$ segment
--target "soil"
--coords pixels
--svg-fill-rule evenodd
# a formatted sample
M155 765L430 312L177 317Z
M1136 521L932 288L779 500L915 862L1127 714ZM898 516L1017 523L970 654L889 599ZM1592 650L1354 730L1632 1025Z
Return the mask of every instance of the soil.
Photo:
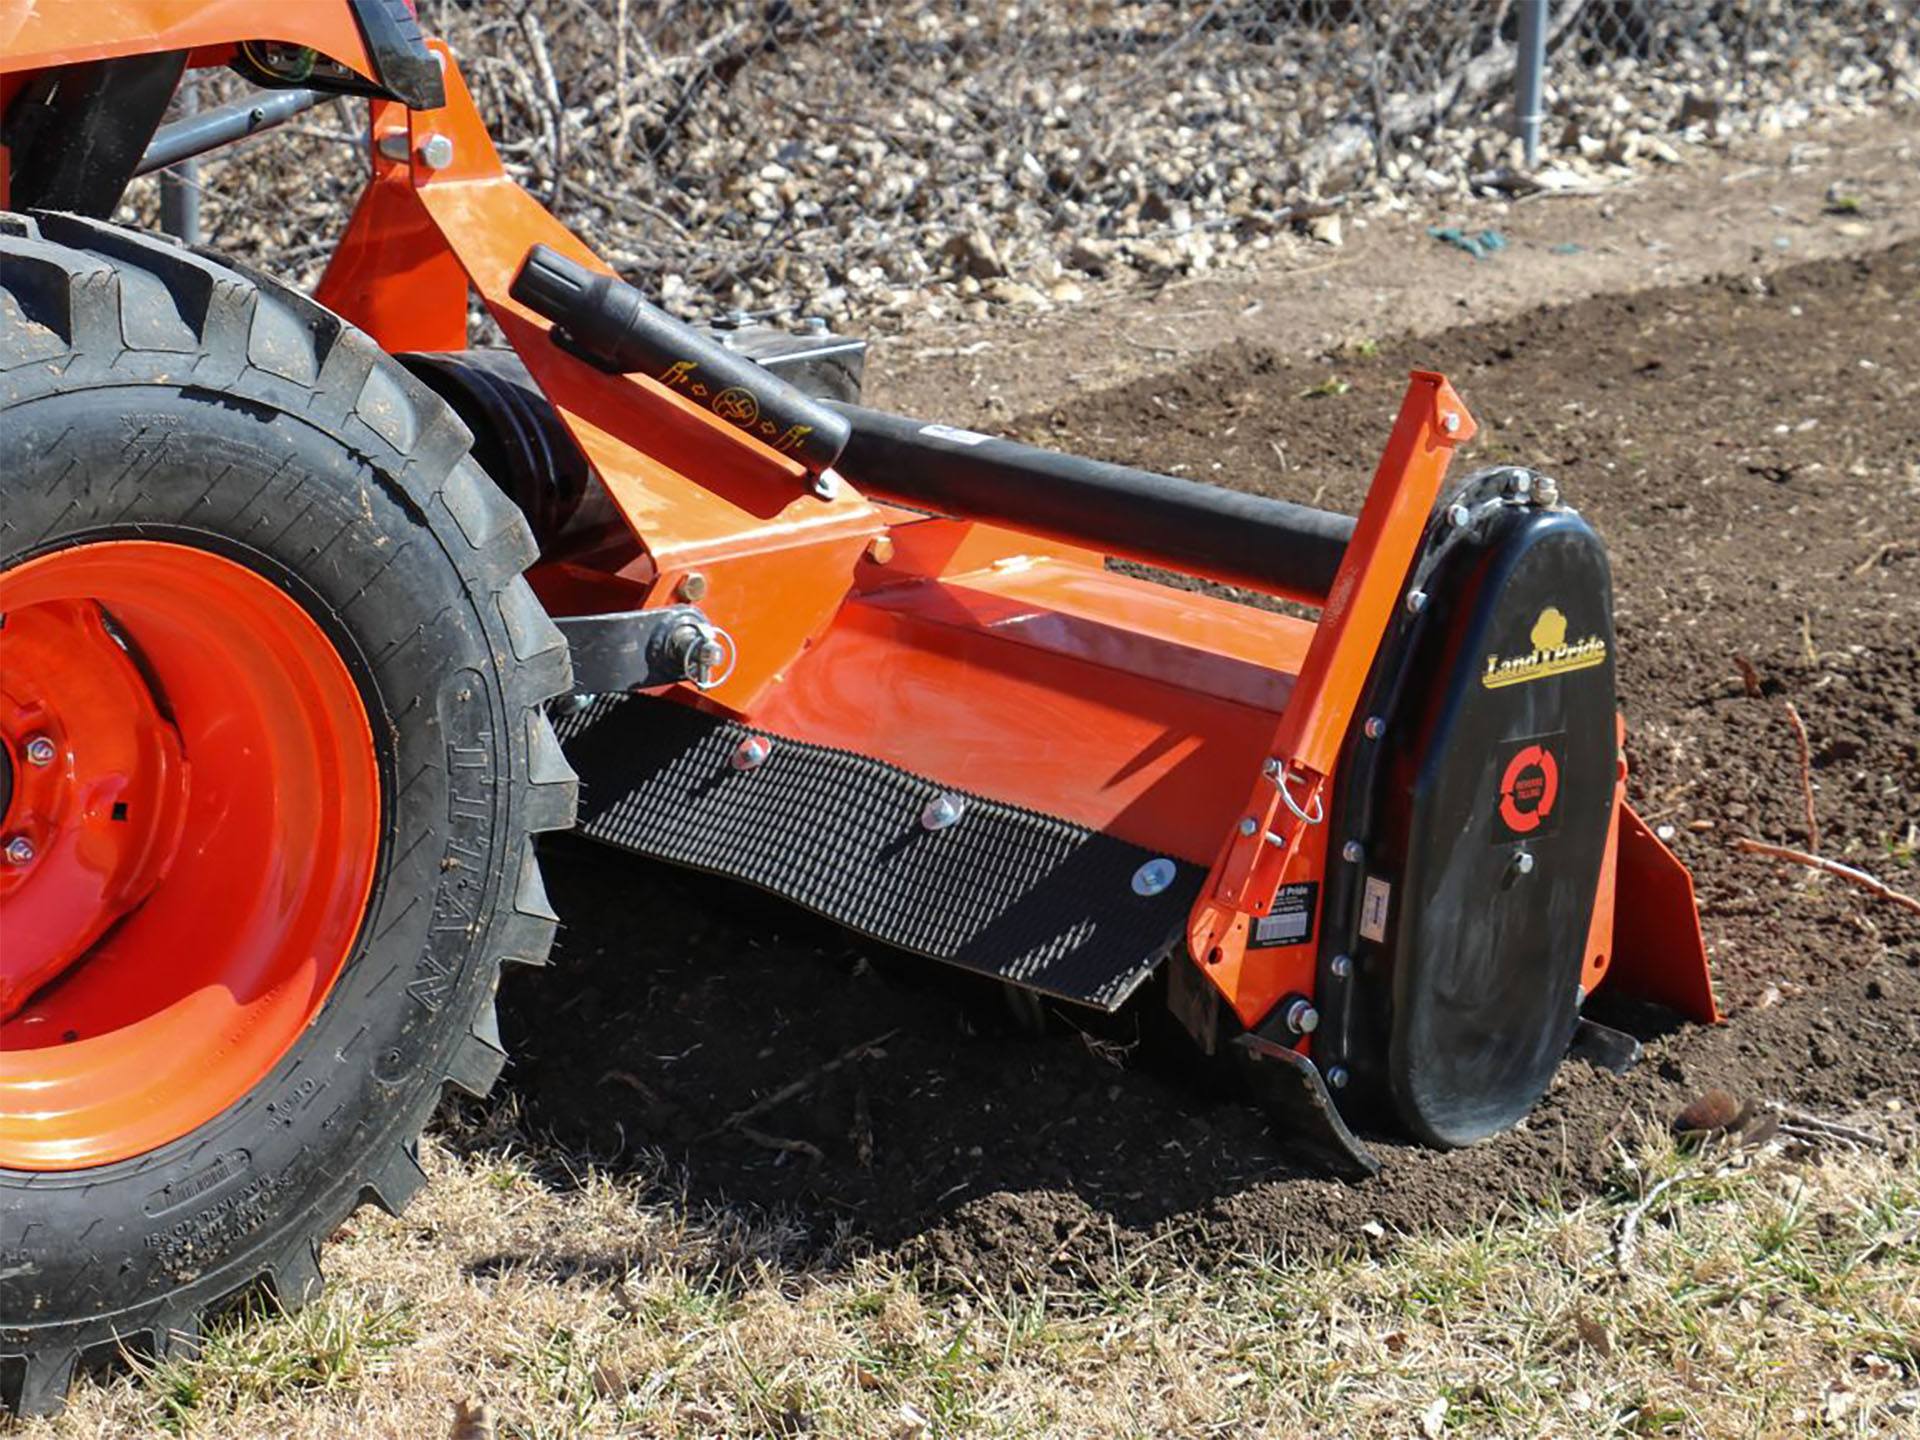
M1840 881L1735 851L1736 835L1808 845L1790 701L1810 735L1821 849L1912 893L1920 883L1920 243L1882 253L1542 309L1513 319L1311 358L1233 343L1178 371L1078 400L1016 426L1031 439L1349 510L1357 507L1409 367L1446 370L1483 426L1466 462L1521 461L1547 471L1608 540L1614 565L1633 800L1693 867L1727 1025L1650 1036L1647 1059L1623 1078L1570 1061L1533 1117L1513 1132L1468 1150L1438 1154L1374 1135L1386 1173L1361 1186L1324 1179L1253 1111L1135 1032L1023 1034L995 991L873 950L766 898L565 839L551 847L548 875L566 925L551 969L518 978L503 992L509 1087L531 1127L608 1168L646 1171L654 1149L681 1165L688 1199L781 1210L794 1221L794 1263L831 1266L876 1247L922 1264L937 1278L1028 1283L1245 1254L1352 1249L1602 1187L1615 1160L1613 1141L1641 1119L1662 1123L1709 1085L1840 1116L1913 1107L1920 1094L1920 918Z

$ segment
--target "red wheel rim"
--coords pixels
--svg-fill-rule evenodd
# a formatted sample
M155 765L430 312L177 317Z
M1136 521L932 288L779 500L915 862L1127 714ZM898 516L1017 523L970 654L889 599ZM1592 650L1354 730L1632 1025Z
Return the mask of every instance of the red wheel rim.
M0 1167L55 1172L129 1159L189 1133L240 1100L283 1058L319 1011L354 946L373 881L381 824L379 774L364 702L334 645L302 606L256 571L191 545L139 540L85 543L0 571L0 763L12 774L0 820Z

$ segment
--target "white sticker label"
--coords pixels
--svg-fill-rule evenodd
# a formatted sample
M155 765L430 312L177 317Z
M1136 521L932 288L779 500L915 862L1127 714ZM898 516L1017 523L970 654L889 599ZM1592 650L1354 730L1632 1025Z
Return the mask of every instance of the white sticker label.
M1386 879L1369 875L1365 882L1361 919L1359 929L1362 937L1376 943L1384 943L1392 887Z
M970 446L988 442L992 437L979 433L938 424L929 424L921 427L919 433L930 438Z

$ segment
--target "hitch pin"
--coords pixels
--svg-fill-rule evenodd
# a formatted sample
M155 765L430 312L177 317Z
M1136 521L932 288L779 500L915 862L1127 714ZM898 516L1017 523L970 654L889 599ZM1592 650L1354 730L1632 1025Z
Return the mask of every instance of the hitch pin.
M1263 774L1275 785L1281 799L1292 813L1305 826L1315 826L1324 822L1324 805L1321 796L1317 792L1313 794L1311 812L1303 808L1294 798L1291 792L1292 775L1287 762L1276 757L1270 757L1263 763Z

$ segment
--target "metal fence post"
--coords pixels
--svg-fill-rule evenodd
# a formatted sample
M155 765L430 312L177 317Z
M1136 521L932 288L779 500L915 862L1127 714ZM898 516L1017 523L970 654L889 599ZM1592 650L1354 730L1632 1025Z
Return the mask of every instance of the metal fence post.
M162 230L190 245L197 245L201 242L199 167L197 159L189 158L160 171L160 223ZM189 77L179 90L179 113L182 117L196 113L199 107L196 82Z
M1516 116L1519 134L1523 142L1524 162L1528 170L1537 166L1539 139L1543 118L1544 79L1548 22L1548 0L1520 0L1516 86Z

